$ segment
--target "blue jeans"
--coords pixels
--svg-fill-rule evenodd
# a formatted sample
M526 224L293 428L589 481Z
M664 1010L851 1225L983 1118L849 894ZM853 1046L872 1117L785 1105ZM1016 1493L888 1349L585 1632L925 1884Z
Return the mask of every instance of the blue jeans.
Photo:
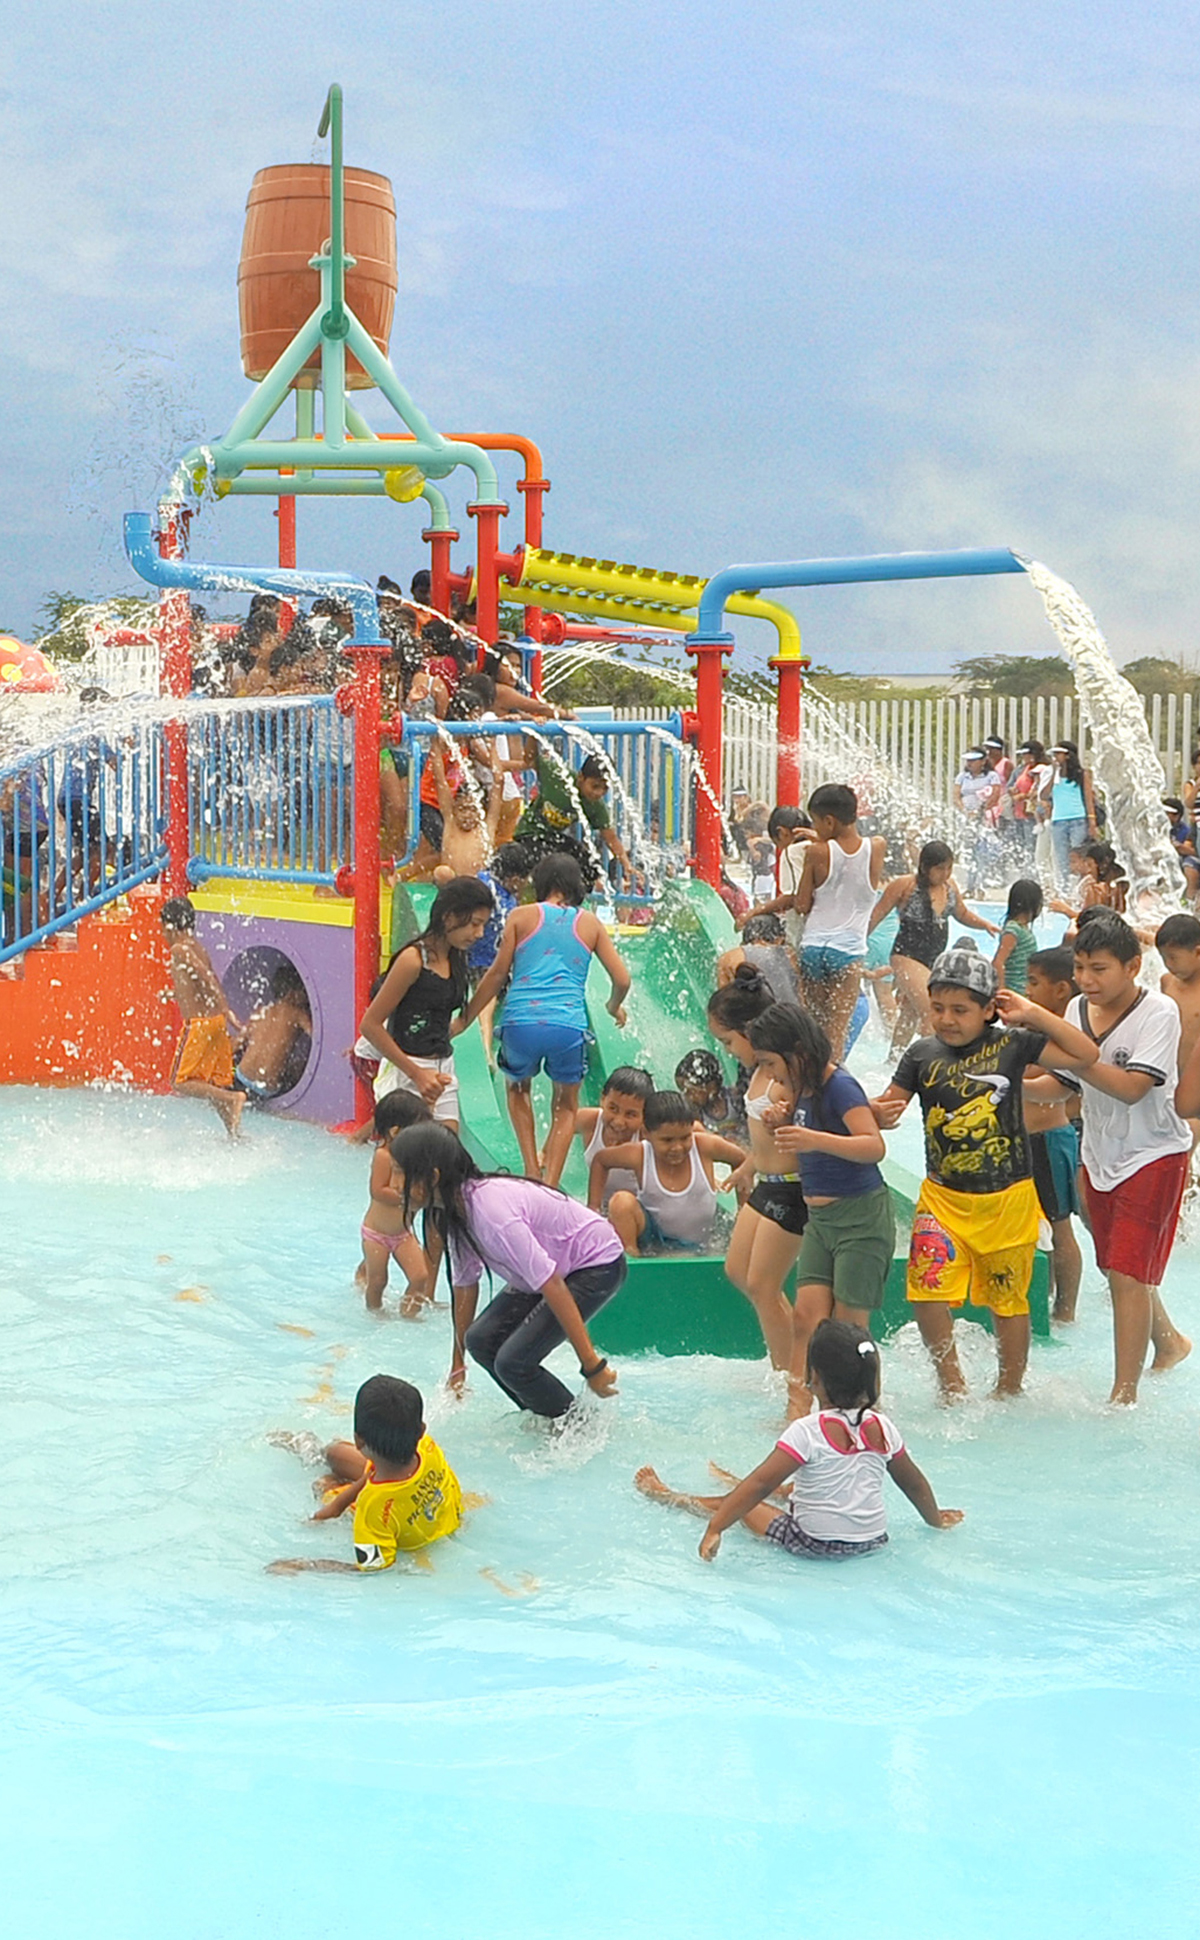
M519 1407L550 1419L565 1415L575 1397L541 1362L566 1339L562 1326L541 1294L504 1286L467 1330L465 1349ZM623 1255L613 1261L573 1271L564 1280L584 1321L588 1321L618 1292L627 1275L627 1261Z
M1081 847L1088 838L1088 823L1085 817L1051 823L1050 830L1056 873L1062 883L1069 879L1068 861L1071 850Z

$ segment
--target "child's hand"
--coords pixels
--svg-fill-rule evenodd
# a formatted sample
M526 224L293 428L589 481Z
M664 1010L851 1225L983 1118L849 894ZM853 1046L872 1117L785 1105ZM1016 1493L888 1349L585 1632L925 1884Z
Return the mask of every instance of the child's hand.
M995 1002L997 1013L1004 1022L1020 1026L1032 1023L1040 1014L1037 1007L1031 1004L1025 997L1007 988L1002 988L996 993Z
M617 1371L607 1362L587 1380L587 1386L595 1395L605 1398L617 1393Z
M272 1574L281 1574L300 1573L305 1569L305 1562L301 1559L296 1558L292 1559L278 1559L265 1567L265 1573Z
M464 1361L456 1359L452 1364L447 1380L447 1388L454 1397L461 1400L465 1394L467 1383L467 1369Z
M762 1111L760 1121L766 1128L774 1130L790 1122L788 1109L782 1102L777 1102L767 1105Z
M721 1542L721 1533L706 1529L699 1546L699 1556L708 1563L716 1558Z
M439 1072L418 1067L418 1071L414 1082L424 1102L432 1108L436 1103L450 1081L448 1076Z
M908 1102L907 1099L879 1097L868 1101L878 1124L882 1130L890 1130L897 1126Z
M780 1126L775 1132L775 1143L784 1153L798 1153L816 1149L814 1141L818 1135L801 1125L786 1124Z
M938 1514L939 1526L945 1528L961 1523L964 1519L964 1512L957 1509L939 1509Z
M624 1029L627 1023L627 1014L623 1004L619 1004L614 1007L611 1003L606 1007L619 1028Z

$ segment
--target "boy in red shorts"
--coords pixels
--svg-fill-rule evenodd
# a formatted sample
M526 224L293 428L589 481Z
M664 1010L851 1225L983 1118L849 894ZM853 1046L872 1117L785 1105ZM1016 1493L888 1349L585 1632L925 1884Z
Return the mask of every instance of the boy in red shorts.
M1067 1015L1099 1048L1099 1060L1084 1070L1082 1152L1085 1188L1097 1262L1108 1278L1113 1302L1115 1369L1112 1402L1133 1404L1151 1340L1154 1346L1153 1370L1162 1372L1187 1357L1192 1343L1173 1326L1158 1293L1172 1246L1188 1171L1191 1134L1174 1101L1180 1030L1180 1013L1170 998L1137 985L1142 953L1135 931L1115 912L1100 912L1080 933L1075 946L1075 979L1081 994L1068 1006Z

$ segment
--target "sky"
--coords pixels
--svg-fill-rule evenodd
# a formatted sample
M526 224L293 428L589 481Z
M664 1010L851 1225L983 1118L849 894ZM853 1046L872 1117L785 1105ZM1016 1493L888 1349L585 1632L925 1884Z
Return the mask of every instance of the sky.
M541 445L550 479L545 542L556 549L706 575L733 562L966 546L1012 546L1071 579L1097 614L1117 659L1200 654L1200 196L1200 19L1169 0L1144 16L1110 0L969 10L937 1L665 6L655 0L413 6L402 0L337 9L303 0L184 9L48 2L4 30L0 218L7 296L0 308L0 625L30 637L45 593L137 591L119 544L122 512L151 506L179 450L223 433L249 389L239 367L236 274L246 195L257 167L310 158L327 84L345 88L347 161L388 174L397 196L400 287L390 353L401 380L442 430L521 431ZM790 596L813 660L862 673L932 673L978 653L1055 651L1029 584L1013 579L814 591ZM406 580L419 563L424 507L300 503L300 563ZM220 562L269 560L276 540L268 504L229 499L196 522L192 555ZM739 624L739 659L760 664L771 634ZM505 543L519 543L521 503L510 467ZM449 483L464 533L469 473ZM383 429L390 417L377 396L366 412Z

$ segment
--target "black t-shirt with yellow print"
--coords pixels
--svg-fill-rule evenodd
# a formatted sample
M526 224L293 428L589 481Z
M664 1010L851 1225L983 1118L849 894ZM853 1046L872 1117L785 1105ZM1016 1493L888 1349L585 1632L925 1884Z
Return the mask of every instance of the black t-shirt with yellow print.
M900 1089L919 1097L924 1116L927 1173L932 1180L952 1190L978 1194L997 1193L1032 1175L1023 1113L1022 1081L1025 1070L1040 1059L1048 1041L1044 1033L991 1023L980 1038L961 1048L949 1047L934 1035L915 1041L904 1054L891 1082Z

